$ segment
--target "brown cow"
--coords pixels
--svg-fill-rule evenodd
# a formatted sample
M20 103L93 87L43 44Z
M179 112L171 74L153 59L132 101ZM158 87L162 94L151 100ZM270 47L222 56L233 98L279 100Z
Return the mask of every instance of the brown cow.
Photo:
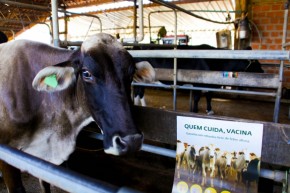
M136 69L133 59L117 40L108 34L100 33L83 42L80 50L74 51L52 47L45 44L24 40L18 40L0 45L0 53L1 57L0 66L0 119L1 123L0 132L0 143L8 145L55 164L62 164L75 149L76 137L83 127L94 120L102 131L104 138L103 143L105 152L110 154L121 155L139 150L143 141L143 134L137 129L132 117L130 93L131 82ZM21 180L19 170L1 161L0 168L10 193L19 192L25 192Z

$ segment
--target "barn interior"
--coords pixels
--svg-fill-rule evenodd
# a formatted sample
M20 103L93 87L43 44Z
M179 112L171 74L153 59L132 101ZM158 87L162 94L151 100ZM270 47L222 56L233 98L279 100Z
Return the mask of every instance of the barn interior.
M160 45L168 44L172 45L177 44L195 45L206 44L216 47L234 50L241 50L248 46L252 46L253 50L289 50L289 47L282 47L282 39L289 40L283 33L283 29L279 28L279 46L271 48L265 47L271 37L267 37L266 30L269 26L259 26L255 23L258 19L255 11L271 3L277 6L282 14L279 18L281 23L285 21L283 8L287 1L232 0L207 1L203 0L181 0L173 1L153 0L149 1L141 0L130 1L118 0L114 1L108 0L31 0L0 0L0 29L11 41L22 38L35 39L37 34L37 40L63 47L73 49L79 46L82 41L96 33L102 32L111 34L120 40L127 48L137 44L147 44L152 43ZM140 151L133 155L118 157L107 155L103 152L101 140L90 137L92 133L101 134L96 125L90 124L79 137L76 150L67 161L61 167L72 170L89 177L103 181L118 187L129 187L136 191L153 193L158 192L171 192L175 173L176 162L175 158L144 151ZM283 81L279 83L279 88L270 90L275 96L263 96L225 93L218 91L214 93L213 105L215 112L213 118L220 119L228 118L231 120L261 122L271 125L278 121L278 127L285 128L286 136L290 134L289 123L289 104L288 63L286 59L282 71L285 75ZM184 113L189 116L206 117L206 100L202 97L199 114L189 112L190 90L176 90L177 102L173 102L174 94L172 89L167 89L150 87L146 89L146 107L134 107L138 110L135 115L142 116L141 112L145 109L145 118L151 118L156 114L148 115L151 111ZM268 176L259 178L258 192L264 193L281 192L286 192L287 180ZM276 172L278 176L289 174L289 147L282 143L279 153L284 151L287 155L283 162L267 160L271 163L262 162L262 168ZM151 145L175 151L175 139L159 140L149 134L144 143ZM281 77L280 60L260 60L265 71ZM40 192L37 178L26 172L22 176L28 193ZM246 16L250 18L246 31L251 34L245 38L239 38L238 28L240 31L242 27L240 20ZM52 15L55 8L57 9L59 29L55 32L55 21ZM170 125L176 122L169 122L166 126L171 127L168 132L176 136L175 126ZM52 187L52 193L66 193L61 187ZM0 192L6 193L5 185L1 180L0 187ZM147 119L157 125L156 120ZM142 118L142 128L146 124ZM273 139L282 140L279 136ZM289 25L286 30L289 34ZM275 151L272 147L270 152ZM263 88L259 90L269 90ZM277 117L273 117L275 113Z
M168 35L174 35L175 21L175 15L169 4L164 6L162 1L145 1L141 4L144 5L143 14L143 25L140 24L140 19L137 7L138 2L130 1L58 1L59 21L60 40L65 41L82 41L85 37L98 32L103 32L116 35L128 42L135 32L139 37L139 28L143 27L144 39L139 38L138 42L158 41L158 30L165 25ZM178 34L191 36L193 32L199 34L228 29L230 30L234 27L230 24L235 21L236 15L241 12L241 6L234 1L195 1L188 0L186 1L177 1L180 10L177 10ZM1 29L11 40L15 37L34 26L39 25L43 27L48 35L52 35L51 18L51 1L1 1L1 10L2 16ZM206 18L211 21L215 21L218 17L218 21L205 24L203 20L197 19L192 15ZM181 10L185 10L190 11L191 15L187 14L184 14ZM200 38L195 38L188 41L199 41Z

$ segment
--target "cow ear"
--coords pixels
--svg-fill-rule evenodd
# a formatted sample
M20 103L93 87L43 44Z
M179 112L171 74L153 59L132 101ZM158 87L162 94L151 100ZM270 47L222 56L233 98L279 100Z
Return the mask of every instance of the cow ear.
M41 91L52 92L59 91L63 90L67 88L75 82L76 78L73 67L64 67L54 66L50 66L45 68L38 72L34 79L32 83L33 88L36 90Z
M136 70L133 78L134 82L140 82L151 83L155 81L155 71L154 69L149 62L145 61L142 61L135 64L136 66Z

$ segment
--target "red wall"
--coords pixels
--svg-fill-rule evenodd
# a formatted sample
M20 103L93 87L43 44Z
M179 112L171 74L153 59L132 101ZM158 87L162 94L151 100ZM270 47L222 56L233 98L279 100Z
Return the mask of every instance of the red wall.
M282 48L283 27L284 19L284 9L286 0L252 0L249 7L250 19L255 23L259 30L262 37L261 50L281 50ZM253 49L259 49L260 44L260 40L257 31L253 28L251 45ZM290 68L284 67L284 75L283 86L290 88ZM266 72L273 73L278 73L278 67L263 66L263 68ZM290 18L288 13L288 25L287 32L288 36L286 42L290 42ZM280 61L273 61L275 60L268 61L262 60L261 63L281 64ZM284 63L290 65L289 61ZM285 49L290 50L290 46Z

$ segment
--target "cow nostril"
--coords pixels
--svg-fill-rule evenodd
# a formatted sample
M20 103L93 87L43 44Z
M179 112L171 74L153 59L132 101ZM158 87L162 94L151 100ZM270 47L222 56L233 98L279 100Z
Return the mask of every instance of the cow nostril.
M117 148L122 152L127 152L128 146L126 142L127 141L122 140L122 138L118 136L118 137L115 138L115 143Z
M143 139L143 135L141 134L135 134L133 135L128 135L124 137L120 137L119 135L115 135L112 140L112 144L111 147L103 149L108 154L119 155L123 155L127 153L132 153L132 152L140 150L142 145Z

